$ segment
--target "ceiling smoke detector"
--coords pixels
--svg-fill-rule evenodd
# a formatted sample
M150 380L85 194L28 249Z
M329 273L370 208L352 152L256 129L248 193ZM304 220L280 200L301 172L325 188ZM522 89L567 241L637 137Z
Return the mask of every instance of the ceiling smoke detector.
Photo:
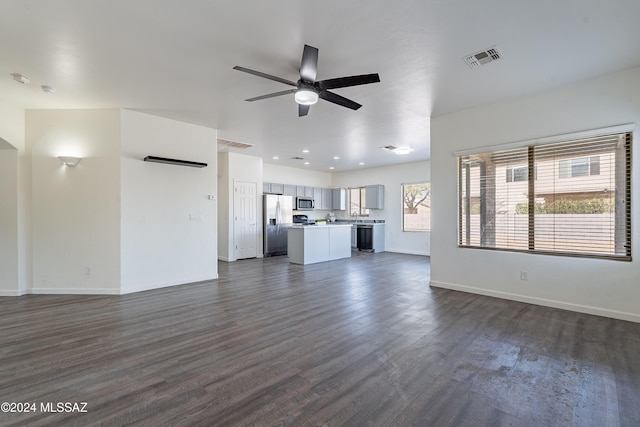
M473 69L497 60L502 58L502 56L495 45L491 47L473 54L467 55L462 58L469 67Z
M29 84L30 81L29 78L19 73L11 73L10 75L12 76L13 80L19 83L24 84Z

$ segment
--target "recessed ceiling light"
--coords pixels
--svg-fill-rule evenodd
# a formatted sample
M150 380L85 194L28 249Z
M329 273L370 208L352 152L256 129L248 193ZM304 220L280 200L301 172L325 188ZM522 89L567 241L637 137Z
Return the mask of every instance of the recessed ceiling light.
M307 161L303 163L306 165L309 165L311 163Z
M332 166L328 168L331 170L334 170L336 168Z
M303 149L302 152L305 153L309 153L309 150L307 149Z
M275 160L279 160L279 156L273 156L272 159Z
M334 160L338 160L341 158L338 156L334 156L333 158Z
M361 166L365 164L364 162L360 162L359 165Z

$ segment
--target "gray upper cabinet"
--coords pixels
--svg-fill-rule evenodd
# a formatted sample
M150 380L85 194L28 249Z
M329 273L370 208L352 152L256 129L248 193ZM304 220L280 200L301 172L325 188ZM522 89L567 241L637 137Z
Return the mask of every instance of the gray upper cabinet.
M296 196L299 197L305 197L305 187L303 186L296 186Z
M297 189L295 185L291 185L285 184L283 186L283 195L288 196L296 197L296 191Z
M384 185L369 185L365 187L365 208L370 209L384 209Z
M321 189L322 193L322 205L321 209L326 210L332 210L333 208L333 194L332 189L328 188L323 188Z
M305 192L304 196L307 197L313 198L315 194L314 195L315 191L314 187L305 187Z
M263 182L263 193L266 194L283 194L283 184L271 183Z
M271 183L271 193L278 194L283 194L284 189L284 185L282 184Z
M320 188L315 187L313 192L314 206L316 210L322 210L323 208L323 200L322 189Z
M336 188L332 190L332 210L346 210L347 208L346 193L346 189L342 188Z

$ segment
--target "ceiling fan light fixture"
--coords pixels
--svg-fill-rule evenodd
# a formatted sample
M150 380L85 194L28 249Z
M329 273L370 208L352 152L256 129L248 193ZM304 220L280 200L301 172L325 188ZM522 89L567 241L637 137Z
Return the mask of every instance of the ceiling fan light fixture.
M305 105L312 105L317 103L319 98L318 93L310 89L306 88L301 88L296 91L294 96L295 100L298 104Z

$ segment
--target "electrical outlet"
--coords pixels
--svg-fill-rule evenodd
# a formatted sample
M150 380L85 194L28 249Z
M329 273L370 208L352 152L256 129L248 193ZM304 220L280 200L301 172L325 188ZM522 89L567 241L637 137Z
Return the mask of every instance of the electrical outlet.
M520 271L520 280L524 281L528 281L528 271Z

